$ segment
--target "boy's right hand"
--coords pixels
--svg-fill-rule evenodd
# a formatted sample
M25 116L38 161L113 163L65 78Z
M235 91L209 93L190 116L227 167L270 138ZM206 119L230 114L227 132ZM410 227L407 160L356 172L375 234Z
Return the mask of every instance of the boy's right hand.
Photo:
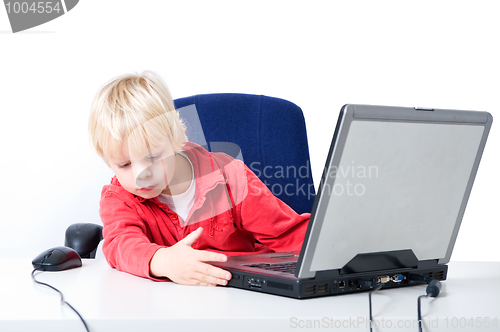
M206 263L207 261L220 262L224 262L228 259L226 255L216 253L208 251L192 249L191 245L199 238L204 229L200 227L199 228L174 245L170 247L157 250L150 262L150 274L154 277L166 277L178 284L191 285L213 286L220 285L226 285L231 276L229 272Z

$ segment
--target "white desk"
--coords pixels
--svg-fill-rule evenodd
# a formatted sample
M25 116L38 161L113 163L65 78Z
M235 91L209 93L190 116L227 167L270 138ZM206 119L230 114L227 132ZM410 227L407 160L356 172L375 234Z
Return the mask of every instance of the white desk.
M194 287L177 285L170 282L154 282L111 269L104 260L83 260L83 267L62 272L45 272L38 275L37 280L51 284L63 292L66 300L82 314L92 332L125 331L281 331L314 330L335 331L368 331L368 294L364 293L303 300L299 300L225 287ZM438 299L422 299L422 314L424 318L424 331L500 331L500 263L450 262L448 276ZM58 294L52 290L34 283L31 279L31 259L0 259L2 270L0 277L0 331L65 331L84 331L83 325L74 312L66 306L61 307ZM374 331L417 331L417 297L425 293L425 286L416 286L393 290L383 290L373 295Z

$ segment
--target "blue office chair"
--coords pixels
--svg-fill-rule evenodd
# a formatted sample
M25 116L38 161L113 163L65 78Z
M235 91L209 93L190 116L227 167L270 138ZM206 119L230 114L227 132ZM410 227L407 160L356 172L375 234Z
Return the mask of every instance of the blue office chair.
M304 117L300 108L291 102L281 99L259 95L233 94L206 94L177 99L174 102L187 127L188 140L206 147L211 152L225 152L236 158L240 158L267 186L273 194L290 206L298 213L311 212L315 196ZM97 246L102 238L102 226L83 226L71 225L66 234L66 245L76 250L85 250L85 256L94 259ZM90 235L71 235L77 231L81 234L86 227ZM90 244L80 240L82 236L92 240Z
M304 118L301 109L291 102L281 99L264 96L241 94L204 94L175 100L175 105L181 116L187 123L187 134L189 140L206 147L213 152L218 151L226 152L236 158L238 152L247 166L266 184L273 194L289 205L298 213L310 212L315 198L315 193L311 171L308 145ZM205 141L197 134L201 130L192 125L197 120L187 116L183 116L183 109L195 104Z

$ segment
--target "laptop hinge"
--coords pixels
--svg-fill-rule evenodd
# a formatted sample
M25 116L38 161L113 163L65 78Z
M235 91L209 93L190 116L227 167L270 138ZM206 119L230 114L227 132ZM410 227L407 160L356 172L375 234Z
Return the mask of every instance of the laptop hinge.
M418 262L418 267L419 269L424 268L429 268L434 267L438 265L438 260L436 259L432 259L430 260L423 260Z
M315 277L313 278L320 279L336 279L340 277L340 270L336 269L334 270L316 271L315 273Z
M411 249L407 249L403 250L390 251L382 252L378 252L358 254L341 269L340 274L346 274L370 272L384 270L400 269L409 268L414 268L418 266L418 260Z

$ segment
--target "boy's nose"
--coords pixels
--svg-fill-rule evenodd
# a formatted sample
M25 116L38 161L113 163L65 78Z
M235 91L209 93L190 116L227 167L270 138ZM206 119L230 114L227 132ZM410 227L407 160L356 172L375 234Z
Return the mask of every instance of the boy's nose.
M138 181L143 181L149 179L152 175L152 173L149 167L140 172L136 179Z

